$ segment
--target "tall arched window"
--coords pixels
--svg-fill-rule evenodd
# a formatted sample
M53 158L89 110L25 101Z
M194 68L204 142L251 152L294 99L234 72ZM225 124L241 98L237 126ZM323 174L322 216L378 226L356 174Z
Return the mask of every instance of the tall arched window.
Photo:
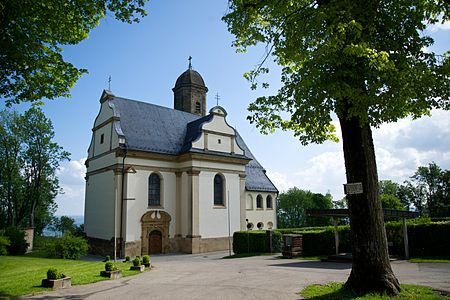
M259 194L258 193L256 200L256 208L258 209L262 209L263 207L263 199L261 195Z
M155 173L153 173L149 176L148 183L148 206L160 206L161 204L161 179L159 175Z
M271 195L268 195L266 198L266 208L269 209L273 209L273 203Z
M220 174L216 174L214 178L214 205L224 205L224 187L223 189L224 182L223 178Z

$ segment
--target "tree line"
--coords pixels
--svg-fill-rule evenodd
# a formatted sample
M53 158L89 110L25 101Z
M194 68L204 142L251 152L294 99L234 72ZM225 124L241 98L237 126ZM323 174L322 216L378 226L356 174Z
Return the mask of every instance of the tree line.
M47 118L39 107L33 106L22 114L12 110L6 110L0 111L0 229L8 227L34 227L37 234L41 234L45 226L49 224L57 206L55 202L56 195L61 192L56 172L62 161L68 160L70 154L54 141L54 132L52 122Z
M412 176L401 184L388 180L383 180L379 182L379 191L381 203L383 208L387 208L403 210L416 210L424 217L437 218L450 217L450 171L441 169L436 163L432 162L427 166L420 166ZM294 187L285 192L280 194L277 200L277 219L279 228L291 228L321 226L333 225L330 217L311 217L306 214L306 209L318 209L347 208L347 202L346 198L333 202L331 194L327 193L326 195L305 190Z

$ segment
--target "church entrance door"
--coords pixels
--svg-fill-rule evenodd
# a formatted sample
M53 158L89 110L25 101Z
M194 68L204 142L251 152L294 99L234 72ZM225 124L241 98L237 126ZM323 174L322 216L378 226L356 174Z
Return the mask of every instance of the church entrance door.
M149 253L152 254L158 254L162 253L162 235L161 231L155 230L153 230L149 235Z

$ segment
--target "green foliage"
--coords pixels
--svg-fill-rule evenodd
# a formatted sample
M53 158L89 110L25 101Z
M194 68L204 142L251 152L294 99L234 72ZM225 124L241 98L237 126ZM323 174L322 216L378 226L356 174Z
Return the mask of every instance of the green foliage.
M127 255L125 258L125 262L129 262L130 260L130 256Z
M67 259L73 259L75 260L86 254L89 248L88 244L86 240L80 237L76 237L71 235L66 235L59 238L55 238L52 243L46 244L46 251L50 257L60 258Z
M8 254L13 255L21 255L25 254L26 251L29 244L26 242L25 237L25 232L15 227L9 227L4 231L4 236L8 237L10 244L11 245L7 246L7 250Z
M277 223L279 228L330 225L332 220L328 217L311 217L306 215L306 209L328 209L333 207L332 201L332 197L329 193L325 196L319 193L313 193L309 191L305 191L294 187L285 192L280 194L277 200Z
M248 253L267 253L271 252L270 245L270 237L268 232L264 231L239 231L233 233L233 251L235 254ZM272 242L272 246L275 253L281 251L281 233L273 231Z
M69 62L64 60L61 45L72 45L77 44L88 37L90 31L99 25L101 19L112 12L117 20L129 23L136 22L147 14L143 7L148 0L125 1L121 0L96 0L68 1L57 3L53 1L44 0L42 1L3 1L0 5L0 20L2 25L0 31L0 56L2 60L2 71L0 75L0 98L4 99L7 104L18 103L24 101L36 101L44 98L51 99L70 96L69 90L81 75L88 72L84 69L79 69Z
M10 244L11 244L9 238L5 236L1 235L0 236L0 256L7 255L8 253L7 249Z
M108 260L105 264L105 271L113 271L115 267L113 263L109 261Z
M443 2L428 0L419 0L414 3L414 9L407 3L395 1L385 2L331 1L312 3L308 1L253 1L231 0L228 12L223 18L229 30L236 38L233 44L241 52L259 43L266 45L277 64L282 66L281 80L283 85L275 96L260 97L249 106L249 120L266 133L271 132L277 128L292 130L302 143L321 143L327 140L337 140L331 114L336 113L339 118L356 117L362 124L369 124L376 127L385 122L394 122L409 115L417 118L435 108L449 109L449 53L436 54L425 50L435 42L425 32L426 24L438 22L441 15L443 22L450 17ZM269 72L265 66L261 65L246 75L255 85L255 76Z
M411 256L450 256L450 222L433 222L426 224L414 224L408 226L408 232L410 251Z
M140 266L141 264L140 256L139 258L138 256L134 258L132 262L133 264L133 266Z
M388 295L375 293L365 294L357 293L356 291L345 289L342 283L331 282L327 284L318 284L310 285L303 289L300 293L306 299L338 299L343 300L350 299L371 300L384 299L382 300L397 299L399 300L404 299L426 300L446 299L448 297L440 296L438 292L430 288L421 286L401 284L402 290L400 294L394 297Z
M56 268L49 268L47 272L47 279L55 280L60 279L65 277L65 275L57 270Z
M0 188L0 229L10 226L29 227L34 227L37 235L41 233L44 227L51 222L51 217L56 209L55 197L60 190L56 172L61 161L68 159L69 154L53 141L54 137L53 125L40 108L32 107L21 115L14 111L4 110L0 112L0 177L2 181Z
M150 262L150 256L148 255L144 255L142 258L142 263L145 264L149 264Z
M106 255L105 260L105 262L109 262L111 259L110 260L110 255Z

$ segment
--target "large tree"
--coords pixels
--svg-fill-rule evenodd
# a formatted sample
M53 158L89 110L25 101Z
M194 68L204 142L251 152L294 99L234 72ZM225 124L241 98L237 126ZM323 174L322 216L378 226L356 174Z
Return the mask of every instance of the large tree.
M70 89L81 75L87 71L64 60L61 46L77 44L88 37L89 32L98 25L101 19L105 17L108 12L114 14L116 19L130 23L139 21L139 17L144 17L146 13L142 6L149 0L81 0L77 1L31 0L0 0L0 97L8 104L24 101L35 101L44 98L52 99L61 96L70 96Z
M240 52L259 43L265 44L277 63L282 66L281 80L283 85L276 95L258 98L249 108L251 114L248 119L255 124L265 133L280 128L293 131L303 144L320 143L330 139L336 140L332 118L335 113L339 121L342 135L347 183L362 183L363 193L347 195L351 227L353 263L351 273L345 286L362 292L377 291L395 294L400 291L399 283L392 271L389 261L381 204L379 200L377 170L371 127L409 116L416 118L429 113L432 108L449 108L449 76L450 62L447 55L440 56L426 50L434 41L424 33L427 24L449 19L449 4L443 0L381 1L323 0L270 1L260 0L229 0L229 12L223 18L229 30L236 38L234 44ZM251 79L268 71L267 67L262 64L245 76Z
M61 161L68 159L69 153L65 151L54 140L54 133L52 123L39 108L32 107L21 116L14 111L5 110L0 112L0 228L11 226L28 226L35 227L35 232L40 233L49 222L56 208L55 197L60 190L56 172Z

